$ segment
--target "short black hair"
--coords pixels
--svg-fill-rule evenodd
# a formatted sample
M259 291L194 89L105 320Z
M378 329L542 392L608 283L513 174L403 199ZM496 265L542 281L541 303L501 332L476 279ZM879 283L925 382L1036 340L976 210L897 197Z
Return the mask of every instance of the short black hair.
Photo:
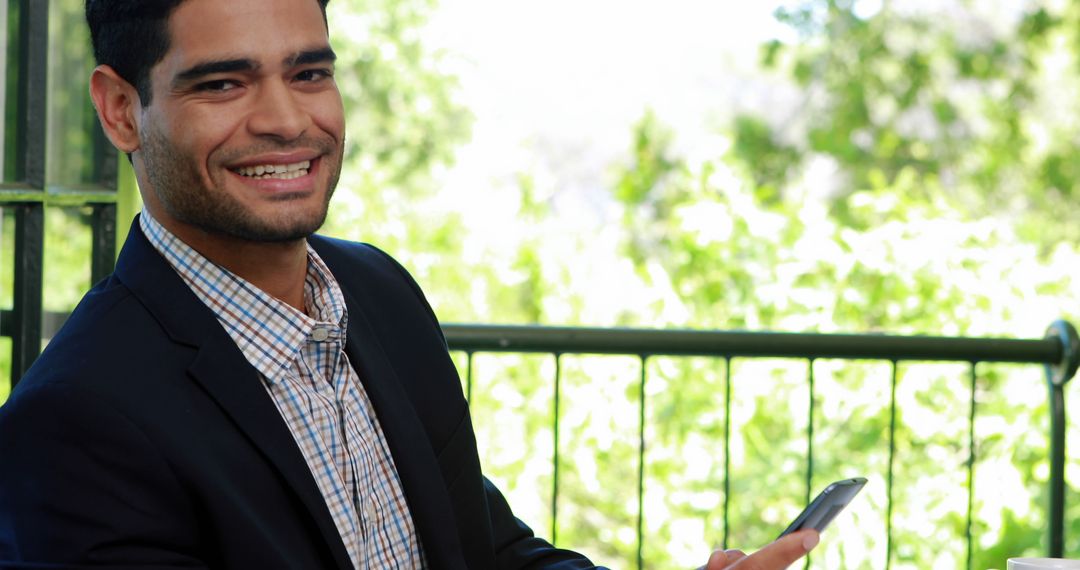
M185 0L85 0L85 16L90 32L95 59L98 64L110 66L122 78L136 88L141 103L147 107L151 101L150 69L162 60L169 49L168 18ZM327 0L317 0L325 21Z

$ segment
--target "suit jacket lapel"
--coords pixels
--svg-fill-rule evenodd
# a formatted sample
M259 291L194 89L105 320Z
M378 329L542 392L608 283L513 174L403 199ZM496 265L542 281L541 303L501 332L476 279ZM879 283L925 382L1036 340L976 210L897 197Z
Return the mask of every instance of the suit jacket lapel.
M136 218L117 263L116 274L158 319L174 342L194 348L197 352L188 371L192 377L217 403L284 478L308 510L341 568L351 568L352 564L325 501L296 442L258 376L212 313L191 291L142 234Z
M466 568L460 543L455 539L458 535L454 513L436 457L429 443L429 438L367 318L350 291L343 291L348 309L349 321L346 343L346 352L366 389L387 440L427 560L436 568Z
M341 568L353 568L350 558L320 490L287 425L262 385L262 380L239 351L227 334L224 342L219 339L205 342L189 370L192 376L218 403L252 442L278 470L308 510Z

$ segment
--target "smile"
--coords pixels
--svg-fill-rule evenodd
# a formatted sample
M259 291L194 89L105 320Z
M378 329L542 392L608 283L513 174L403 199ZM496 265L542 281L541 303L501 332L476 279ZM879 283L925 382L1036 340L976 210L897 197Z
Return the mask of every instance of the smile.
M248 166L232 170L242 176L258 179L277 179L288 180L308 175L311 164L309 160L299 162L290 164L273 164Z

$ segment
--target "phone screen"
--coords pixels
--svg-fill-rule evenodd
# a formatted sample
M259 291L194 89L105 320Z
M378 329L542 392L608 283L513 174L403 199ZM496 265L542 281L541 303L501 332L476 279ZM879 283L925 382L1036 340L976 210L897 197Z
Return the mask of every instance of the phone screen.
M833 482L824 489L799 515L779 537L807 528L812 528L821 533L829 524L848 504L867 482L867 478L857 477Z

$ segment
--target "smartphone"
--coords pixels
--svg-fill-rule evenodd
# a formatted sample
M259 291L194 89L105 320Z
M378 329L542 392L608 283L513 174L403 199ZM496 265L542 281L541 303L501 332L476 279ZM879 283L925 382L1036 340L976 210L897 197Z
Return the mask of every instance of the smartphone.
M799 515L779 537L807 528L812 528L821 533L828 525L848 504L867 482L867 478L857 477L833 482L824 489Z

